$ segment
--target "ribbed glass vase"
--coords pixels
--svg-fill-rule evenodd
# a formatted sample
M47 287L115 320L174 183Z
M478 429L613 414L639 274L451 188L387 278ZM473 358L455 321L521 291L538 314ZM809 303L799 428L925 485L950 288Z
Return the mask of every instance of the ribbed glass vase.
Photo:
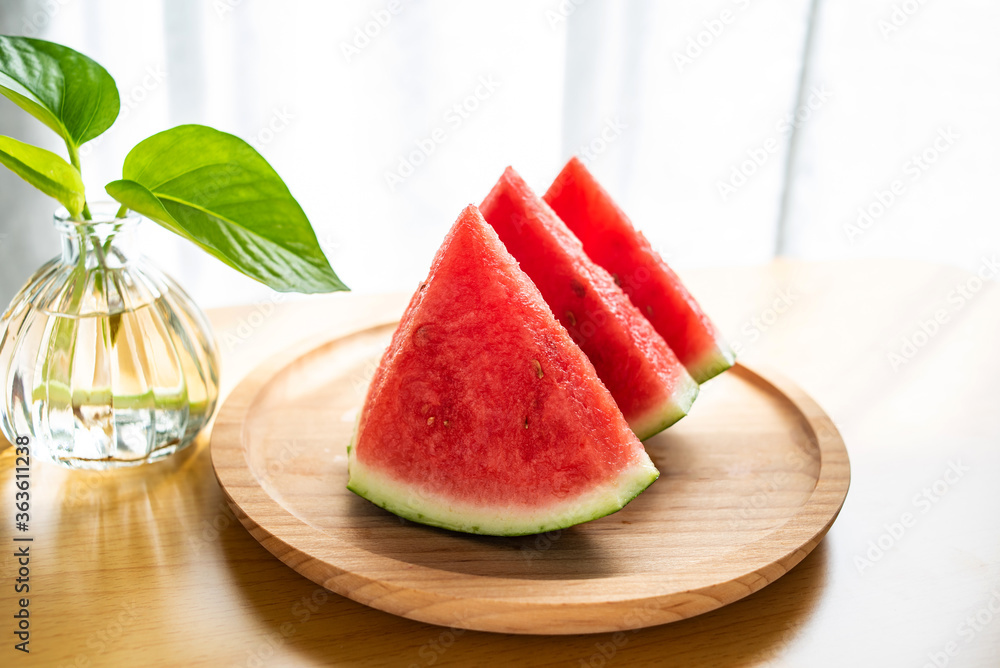
M55 225L62 237L62 253L39 270L18 293L0 320L0 380L3 392L0 419L3 435L12 443L19 436L30 436L33 456L72 468L103 469L141 464L161 459L189 445L210 419L218 397L218 353L207 318L177 284L134 251L132 244L139 217L115 218L116 204L94 205L91 220L75 223L62 211L55 215Z

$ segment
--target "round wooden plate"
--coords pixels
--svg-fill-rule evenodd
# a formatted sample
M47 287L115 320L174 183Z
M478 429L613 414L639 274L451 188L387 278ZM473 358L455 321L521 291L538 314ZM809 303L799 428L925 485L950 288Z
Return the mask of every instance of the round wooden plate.
M662 477L619 513L562 531L515 538L482 537L449 532L402 520L347 491L347 446L368 382L395 327L393 322L272 359L247 377L228 398L216 419L211 445L215 473L240 521L263 546L296 571L332 591L378 609L420 621L466 629L529 634L568 634L615 631L656 625L697 615L740 599L781 577L817 545L838 515L849 487L849 460L841 437L819 406L792 383L739 365L704 386L690 416L644 444Z

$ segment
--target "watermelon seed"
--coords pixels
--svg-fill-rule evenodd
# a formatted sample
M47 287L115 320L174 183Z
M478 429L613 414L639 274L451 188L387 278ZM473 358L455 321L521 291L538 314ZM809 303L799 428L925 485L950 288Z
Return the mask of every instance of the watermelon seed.
M576 320L574 315L572 311L567 311L566 313L567 319L572 327L576 325Z
M543 377L544 373L541 367L540 362L536 359L532 360L536 375L539 379Z
M583 298L586 293L586 287L582 283L575 279L571 279L570 284L571 289L578 298Z
M432 416L427 419L427 425L429 426L433 424L436 417Z
M527 429L528 427L528 418L526 417L524 421L524 428Z
M647 314L651 316L652 316L653 312L651 305L647 305L646 308Z
M422 347L431 343L431 333L428 325L422 325L413 333L413 340L416 347Z
M621 287L621 282L619 276L616 274L612 274L612 278L613 278L615 284L619 287Z
M444 419L443 424L445 427L449 427L450 425L449 421Z

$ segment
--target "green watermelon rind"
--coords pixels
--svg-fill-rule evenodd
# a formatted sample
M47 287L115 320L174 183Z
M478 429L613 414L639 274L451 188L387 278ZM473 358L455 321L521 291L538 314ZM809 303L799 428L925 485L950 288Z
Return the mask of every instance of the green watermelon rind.
M732 367L735 363L735 355L731 348L725 342L717 340L715 348L706 352L695 362L688 365L687 370L697 383L702 384Z
M652 484L659 476L659 472L645 454L633 465L620 472L616 480L604 484L557 506L535 509L529 512L517 513L506 507L460 506L463 504L438 497L428 491L423 493L404 482L391 478L359 462L356 456L356 434L348 447L349 491L402 518L421 524L465 533L495 536L519 536L555 531L610 515L620 510Z
M689 413L693 404L699 393L699 384L687 374L683 374L683 378L669 399L646 413L629 421L629 426L640 441L644 441L671 426Z

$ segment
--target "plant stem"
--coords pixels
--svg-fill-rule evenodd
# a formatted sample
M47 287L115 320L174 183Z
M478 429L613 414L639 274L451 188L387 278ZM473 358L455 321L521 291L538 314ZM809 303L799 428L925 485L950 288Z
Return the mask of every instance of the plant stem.
M128 207L126 205L122 204L116 213L115 218L123 218L127 215L128 211Z
M66 145L69 155L71 164L82 174L81 165L79 157L78 148L67 140ZM83 220L91 220L92 216L88 204L85 199L83 206L82 214Z
M44 358L41 380L45 388L47 402L49 401L48 392L54 379L68 382L76 351L75 343L78 330L78 320L74 318L56 318L50 338L50 343ZM77 261L72 274L73 287L68 306L64 308L67 313L76 314L82 301L86 275L86 239L82 238L80 244Z
M100 271L106 271L106 258L105 249L96 235L92 237L92 243L99 265Z
M95 284L99 285L105 296L105 300L110 303L109 294L111 286L114 286L121 304L125 304L124 294L114 272L109 272L107 265L107 256L113 249L112 244L114 237L113 232L102 245L99 239L96 235L91 238L98 263L98 267L95 271ZM116 313L101 321L102 331L104 327L109 327L108 333L112 346L116 343L120 329L121 313Z

